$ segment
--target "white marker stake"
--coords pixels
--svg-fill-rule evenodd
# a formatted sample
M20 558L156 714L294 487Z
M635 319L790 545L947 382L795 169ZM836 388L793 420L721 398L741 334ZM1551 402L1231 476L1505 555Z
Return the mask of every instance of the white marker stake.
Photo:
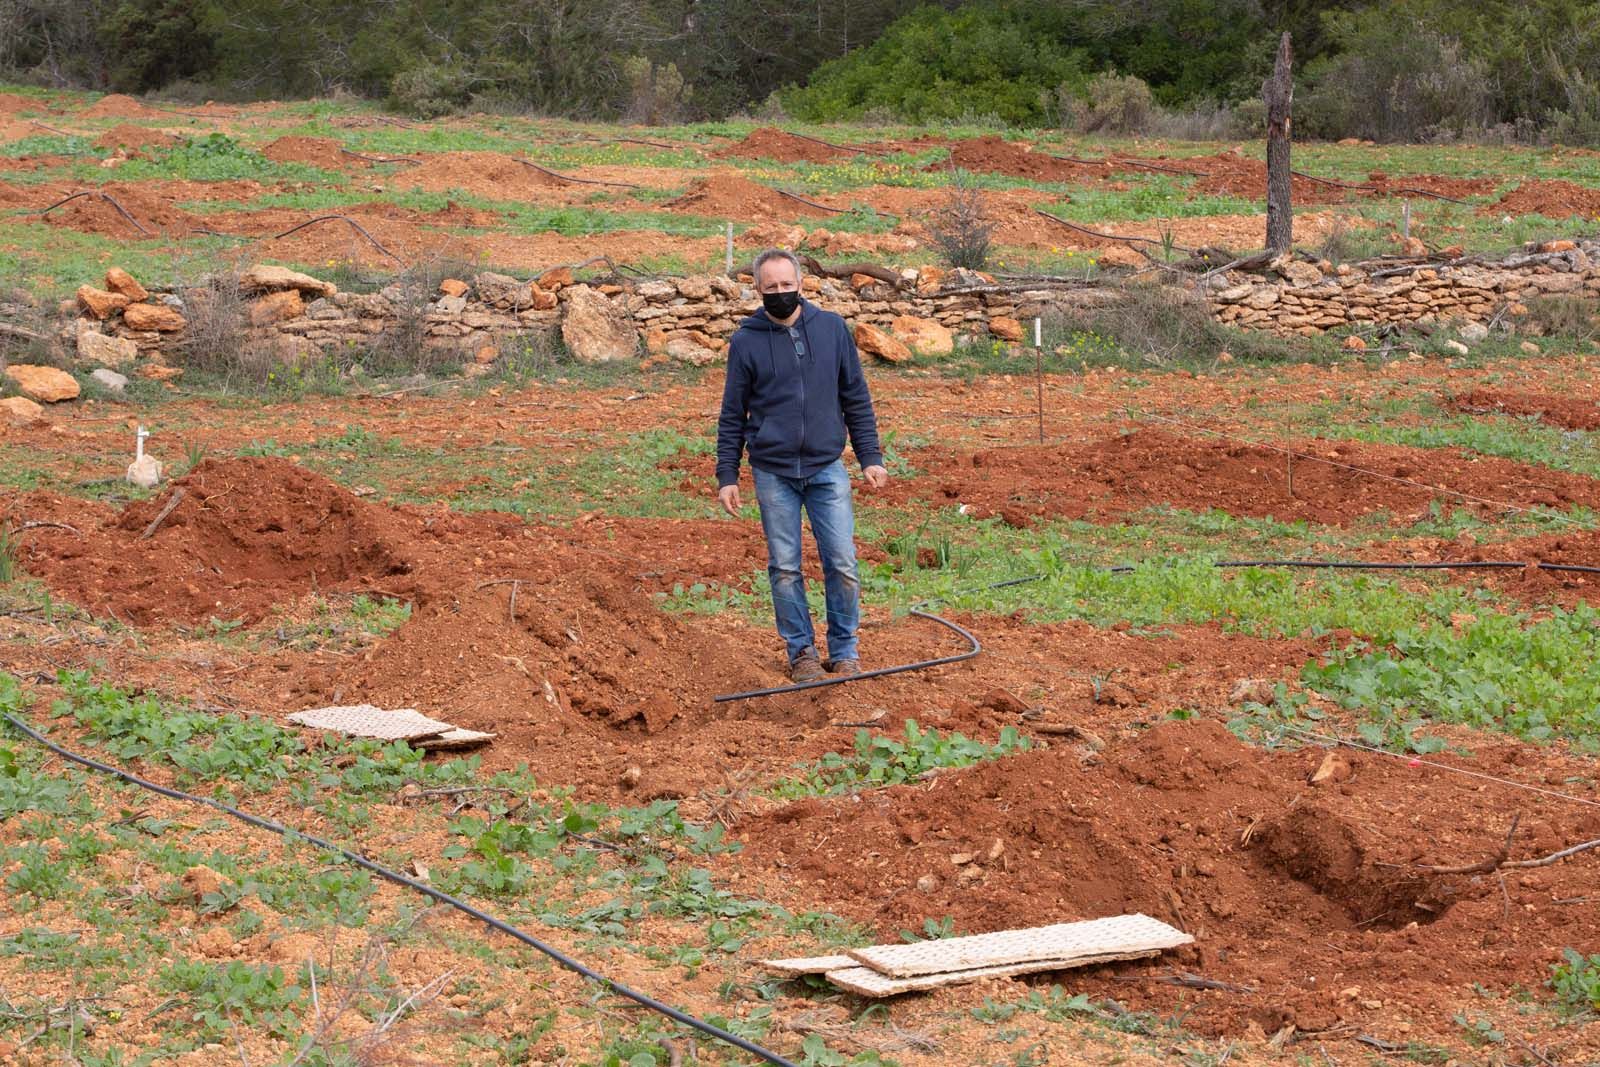
M1044 415L1042 381L1042 321L1041 317L1036 317L1034 334L1035 340L1036 366L1036 394L1038 421L1038 440L1041 446L1044 442Z
M726 249L725 264L726 268L725 272L728 277L733 277L733 264L734 248L733 241L734 237L733 232L733 225L731 220L725 223L726 231Z

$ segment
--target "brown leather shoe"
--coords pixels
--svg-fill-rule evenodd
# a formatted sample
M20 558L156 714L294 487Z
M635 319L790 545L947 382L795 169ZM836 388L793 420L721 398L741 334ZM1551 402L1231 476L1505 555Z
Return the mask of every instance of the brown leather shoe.
M831 660L826 664L826 670L833 675L842 675L847 676L861 674L860 660L853 658L849 659Z
M790 663L789 670L791 681L797 684L819 680L826 676L820 660L815 651L808 649Z

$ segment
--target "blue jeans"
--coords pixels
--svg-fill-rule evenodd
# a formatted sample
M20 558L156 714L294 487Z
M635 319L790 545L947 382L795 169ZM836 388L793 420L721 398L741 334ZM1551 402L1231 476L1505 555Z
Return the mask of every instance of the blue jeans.
M853 535L853 514L849 476L841 459L804 480L752 469L769 556L769 572L777 630L785 643L790 662L815 646L815 635L802 572L802 508L809 517L824 575L829 659L836 661L857 658L860 588Z

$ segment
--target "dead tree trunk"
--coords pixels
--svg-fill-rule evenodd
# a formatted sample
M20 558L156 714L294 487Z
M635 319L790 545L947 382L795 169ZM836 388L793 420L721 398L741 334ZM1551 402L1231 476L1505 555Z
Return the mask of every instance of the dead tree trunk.
M1263 95L1267 110L1267 202L1266 247L1273 252L1286 252L1292 247L1292 179L1291 170L1292 54L1290 34L1285 31L1280 40L1273 73L1263 84Z

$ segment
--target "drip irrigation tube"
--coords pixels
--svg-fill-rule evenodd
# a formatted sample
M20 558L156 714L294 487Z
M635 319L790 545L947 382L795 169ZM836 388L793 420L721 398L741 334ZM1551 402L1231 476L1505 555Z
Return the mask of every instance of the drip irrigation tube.
M1496 570L1525 570L1529 568L1560 573L1600 574L1600 566L1532 561L1381 561L1297 559L1215 560L1211 566L1222 569L1266 568L1399 571ZM920 608L929 601L921 601L908 614L936 622L964 638L971 647L962 653L807 682L716 696L713 700L718 703L765 697L851 683L968 660L980 654L983 645L972 632L949 620ZM1043 573L981 586L977 590L997 589L1041 580L1046 577ZM1131 564L1096 568L1108 573L1132 573L1140 566Z
M982 647L977 637L961 626L932 613L913 608L908 614L916 617L929 619L949 629L968 642L970 648L957 654L860 672L852 675L843 675L801 683L715 696L714 702L721 703L821 688L965 661L979 655Z
M549 944L452 895L372 861L365 856L324 839L241 810L221 802L160 785L108 764L102 763L58 745L9 713L0 714L14 729L64 759L96 771L107 774L163 796L214 808L247 824L276 834L288 840L301 840L344 859L398 885L407 887L453 908L537 950L560 965L599 984L615 994L709 1036L722 1041L778 1067L798 1067L792 1061L714 1025L610 979Z

